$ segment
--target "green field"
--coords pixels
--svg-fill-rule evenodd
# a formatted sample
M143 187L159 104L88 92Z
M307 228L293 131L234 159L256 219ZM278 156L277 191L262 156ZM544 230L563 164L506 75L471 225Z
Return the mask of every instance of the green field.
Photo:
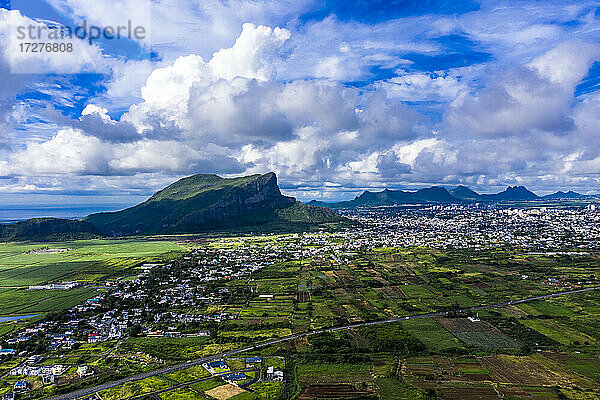
M86 288L77 288L70 290L42 290L10 289L0 293L0 315L4 316L9 315L16 315L44 313L70 308L94 296L95 290Z
M194 366L192 367L165 375L165 379L166 378L182 383L193 381L202 378L206 377L210 375L207 370L200 366Z
M566 366L570 369L582 375L590 378L600 382L600 360L596 359L575 359L566 361Z
M414 400L425 399L425 396L419 390L404 383L395 377L382 377L377 379L377 384L379 388L379 395L381 400Z
M573 316L577 315L574 312L559 305L548 301L540 301L536 302L525 303L518 305L519 308L531 315L537 316L542 315L552 316L555 317Z
M168 388L172 385L167 380L157 377L151 377L140 381L128 383L100 392L101 398L105 400L120 400Z
M161 255L182 249L175 241L138 239L94 239L49 243L0 243L0 316L45 313L68 309L94 296L96 289L86 288L79 288L71 290L27 290L27 286L62 281L77 281L81 283L93 283L139 273L134 267ZM53 254L37 254L41 249L68 249L68 251ZM9 329L0 327L0 336Z
M194 391L184 388L180 388L172 391L166 392L159 395L160 399L165 400L203 400L207 398Z
M460 349L465 347L460 342L447 331L441 327L431 318L423 318L421 319L415 319L402 322L403 327L410 333L417 338L427 346L427 348L434 352L439 352L451 349Z
M361 364L340 364L303 364L298 366L298 373L303 379L311 381L320 381L324 380L328 382L361 382L370 379L370 365L365 363Z
M49 351L42 363L87 364L95 369L95 379L118 378L242 347L262 341L322 327L340 326L445 310L448 315L406 320L308 336L224 358L231 371L242 371L259 380L242 393L232 395L232 400L285 399L372 399L497 398L501 392L506 399L557 399L558 391L577 384L587 396L599 381L600 290L474 312L480 321L467 318L474 315L459 308L563 291L581 278L581 272L564 272L573 265L546 258L527 258L517 250L479 249L376 248L348 250L336 247L346 242L339 238L313 256L298 260L299 238L274 236L268 237L207 238L203 237L172 238L170 242L146 239L76 241L42 246L70 249L58 254L26 254L30 250L41 249L42 244L0 245L0 278L9 283L0 285L0 315L43 314L73 306L95 296L103 306L98 312L89 310L73 313L85 318L111 310L119 319L126 310L132 324L132 310L144 310L140 324L157 335L143 336L147 332L100 343L88 343L86 326L78 327L77 347ZM167 389L151 398L210 400L205 391L225 384L224 380L211 378L202 366L194 367L102 392L104 399L128 398ZM27 290L27 284L74 279L84 281L84 287L72 290ZM206 281L206 277L230 267L233 274L259 261L263 267L250 276L241 274ZM156 268L139 280L140 263L176 259L169 268ZM586 279L600 275L600 256L584 265ZM27 322L0 323L0 335L16 330L35 325ZM271 365L285 373L285 383L266 380L266 370ZM549 287L539 282L566 273L563 287ZM246 368L245 357L263 357L257 372ZM0 378L0 390L10 390L16 377ZM71 369L70 388L87 384ZM185 247L195 250L176 255L173 251ZM42 398L40 378L34 395ZM0 364L0 373L16 364ZM129 291L144 296L121 296ZM118 295L98 296L99 291ZM272 300L258 297L272 293ZM208 329L209 335L194 336ZM314 242L303 249L319 247Z
M0 287L23 287L47 282L75 280L92 281L109 276L121 276L125 270L149 258L181 249L174 241L134 239L113 240L95 239L55 243L38 243L24 244L4 243L0 244ZM59 249L70 249L65 252L54 254L42 254L28 253L42 248Z
M529 319L521 321L523 324L543 334L556 341L565 345L575 344L575 342L583 343L587 342L592 344L597 342L591 337L568 327L554 320L544 319Z
M235 343L219 344L208 344L209 341L207 337L175 338L148 338L140 337L138 338L128 338L121 346L122 349L129 352L142 352L163 360L172 361L180 361L209 355L219 353L241 346Z

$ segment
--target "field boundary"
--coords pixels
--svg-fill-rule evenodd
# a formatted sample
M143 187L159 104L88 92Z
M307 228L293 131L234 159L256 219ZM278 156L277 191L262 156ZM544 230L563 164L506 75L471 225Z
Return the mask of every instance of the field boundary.
M238 349L216 354L147 372L118 380L64 394L51 397L47 400L69 400L91 395L103 390L124 384L130 382L142 380L150 377L178 371L210 361L217 360L237 354L280 343L317 334L346 330L367 326L378 325L397 322L414 319L425 318L448 315L450 311L437 312L369 322L364 322L341 326L327 328L285 336ZM578 289L538 296L492 304L469 307L459 310L459 312L471 310L479 310L503 307L505 306L527 302L547 299L555 297L592 291L600 289L600 286Z

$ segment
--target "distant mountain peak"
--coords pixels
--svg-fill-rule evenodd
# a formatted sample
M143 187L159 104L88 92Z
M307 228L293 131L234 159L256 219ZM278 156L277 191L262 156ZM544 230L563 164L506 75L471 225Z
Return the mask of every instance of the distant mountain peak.
M525 186L519 185L515 185L513 186L508 186L506 190L507 191L529 191Z
M569 199L584 198L588 197L588 196L578 193L572 190L570 190L566 192L562 191L558 191L554 193L545 196L542 198L549 199Z
M481 195L481 199L485 201L527 201L539 199L539 197L534 193L530 191L524 186L518 185L520 186L509 186L502 192L495 194L487 194Z
M433 186L413 191L408 191L384 189L379 192L373 192L366 190L353 200L334 203L312 202L310 203L332 208L345 208L410 204L456 204L468 202L493 202L516 201L529 201L541 199L538 195L527 189L525 186L519 185L508 186L504 191L494 194L480 194L464 185L459 185L449 191L443 186Z
M466 186L462 185L460 185L455 188L449 191L455 197L464 200L479 200L481 196L476 192Z

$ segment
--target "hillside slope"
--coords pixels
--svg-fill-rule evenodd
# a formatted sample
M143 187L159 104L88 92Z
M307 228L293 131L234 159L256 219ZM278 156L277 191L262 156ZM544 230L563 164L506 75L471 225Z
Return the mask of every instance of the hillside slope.
M0 225L0 241L6 242L11 241L28 241L26 240L39 241L68 240L93 238L101 236L101 232L93 225L89 223L81 221L55 218L37 218L12 224Z
M156 193L146 201L136 206L117 212L93 214L84 219L107 234L119 235L173 233L195 233L226 229L269 231L280 231L300 229L316 225L340 222L345 220L329 210L302 205L293 198L282 195L277 184L277 179L275 173L268 173L264 175L254 175L237 178L222 178L216 175L208 175L202 174L184 178Z

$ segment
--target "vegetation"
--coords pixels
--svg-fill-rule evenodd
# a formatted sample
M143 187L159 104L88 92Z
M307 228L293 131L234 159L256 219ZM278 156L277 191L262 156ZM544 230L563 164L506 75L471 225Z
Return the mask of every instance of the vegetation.
M341 223L347 220L328 210L316 207L311 207L295 202L294 198L283 196L280 192L275 174L269 173L264 175L254 175L237 178L222 178L215 175L196 175L182 179L156 193L148 200L136 206L119 212L94 214L86 217L85 221L91 223L105 233L112 235L175 233L193 233L234 229L238 232L249 230L265 232L310 230L321 224Z
M55 241L96 238L101 236L101 232L93 225L89 223L81 221L52 218L38 218L11 224L0 224L0 242L23 241Z
M206 369L196 365L180 371L110 389L100 394L106 399L148 395L165 399L208 399L212 394L233 399L376 399L497 398L499 392L505 399L548 398L597 398L600 382L599 339L600 292L595 291L483 310L465 310L467 306L503 302L586 286L600 274L600 256L592 252L582 257L536 254L513 248L459 249L436 249L416 247L352 247L340 235L322 233L306 240L298 235L287 235L207 238L192 236L114 240L101 239L54 243L0 244L0 315L40 313L35 319L49 318L67 325L72 316L63 311L101 293L114 293L138 280L146 283L152 300L146 301L138 323L127 328L128 338L90 344L84 335L73 349L47 350L48 338L43 334L32 334L30 342L14 344L17 351L45 354L44 364L90 365L96 373L93 377L77 380L74 366L63 375L61 384L45 388L45 395L56 394L181 362L234 349L271 338L323 328L396 317L401 321L313 335L224 358L231 370L248 373L247 386L235 389L220 377L211 377ZM187 282L190 271L213 260L216 272L245 262L250 253L258 257L264 267L247 276L230 275L223 279ZM5 373L25 361L24 356L0 361L0 393L10 391L17 378ZM155 299L181 285L184 295L197 291L204 300L188 303L182 294L181 303L155 304ZM101 312L141 309L132 299L107 295ZM27 290L26 285L77 279L85 286L70 290ZM34 323L23 320L16 322L0 322L0 334L6 337ZM285 372L284 383L265 379L268 365ZM148 262L169 263L169 268L155 268L141 277L140 264ZM447 316L402 320L404 316L446 310ZM32 384L31 398L42 397L40 378L29 378ZM245 356L264 356L259 366L246 370ZM195 321L161 320L170 314L202 317ZM183 337L147 337L147 327ZM188 248L199 248L208 259L184 250ZM61 248L69 251L51 254L38 250ZM206 336L183 336L207 330ZM331 244L324 252L320 241Z

